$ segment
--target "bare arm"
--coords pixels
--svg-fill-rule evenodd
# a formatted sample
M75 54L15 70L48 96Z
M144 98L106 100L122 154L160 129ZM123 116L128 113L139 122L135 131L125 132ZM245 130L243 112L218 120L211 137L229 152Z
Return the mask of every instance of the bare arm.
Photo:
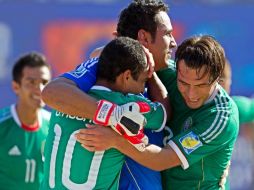
M97 48L91 52L90 57L90 58L99 57L102 51L105 46L104 46Z
M154 170L160 171L177 166L181 164L180 160L177 155L171 147L167 145L166 147L162 148L159 147L155 145L151 144L146 147L144 152L141 152L137 150L124 139L122 137L117 143L115 148L122 152L124 154L130 157L141 164Z
M167 113L167 117L170 119L172 114L170 102L168 95L168 93L165 87L162 83L160 79L158 77L156 73L154 72L152 76L148 81L148 91L149 97L152 101L156 101L162 103L165 108Z
M141 152L136 149L132 145L119 135L115 133L112 129L108 127L95 126L91 127L91 126L87 129L81 129L79 133L76 135L77 139L82 145L85 148L90 151L98 151L105 150L111 148L116 148L124 154L130 157L141 164L154 170L158 170L159 171L177 166L181 164L181 162L177 155L174 151L170 146L166 146L165 148L161 148L155 145L150 145L145 148L145 151Z
M97 104L95 99L91 97L79 89L75 84L75 83L68 79L61 77L52 81L43 89L42 94L42 98L45 103L50 107L64 113L68 114L82 117L90 119L92 119L95 114L97 108Z

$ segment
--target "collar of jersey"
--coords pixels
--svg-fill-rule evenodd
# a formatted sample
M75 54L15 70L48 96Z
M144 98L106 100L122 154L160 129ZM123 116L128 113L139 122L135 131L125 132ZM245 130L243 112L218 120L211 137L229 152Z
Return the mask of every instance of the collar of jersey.
M112 90L104 86L96 85L95 85L90 89L93 90L101 90L108 91L112 91Z
M18 116L16 109L16 104L12 104L11 107L11 113L16 123L20 128L21 126L21 122ZM40 127L42 123L41 110L38 112L38 119L39 125Z
M217 83L215 88L213 92L210 97L206 100L204 104L210 103L213 99L214 101L215 96L216 96L220 88L219 84Z

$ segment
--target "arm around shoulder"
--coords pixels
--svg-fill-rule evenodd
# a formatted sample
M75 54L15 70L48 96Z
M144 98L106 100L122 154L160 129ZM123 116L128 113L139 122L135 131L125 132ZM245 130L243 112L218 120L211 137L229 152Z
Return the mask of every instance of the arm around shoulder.
M70 80L63 77L60 77L52 81L43 89L42 94L42 98L45 103L50 107L64 113L81 117L92 119L95 113L97 108L97 104L95 99L91 97L79 89L74 82Z
M81 143L83 147L90 151L101 151L106 150L110 148L114 148L117 149L124 154L130 157L134 160L143 165L151 169L155 170L160 171L177 166L182 164L179 158L174 150L168 145L164 148L161 148L155 145L151 144L146 147L142 152L138 150L125 139L121 136L113 131L110 127L92 126L86 126L89 128L84 129L80 129L78 134L76 135L77 141Z

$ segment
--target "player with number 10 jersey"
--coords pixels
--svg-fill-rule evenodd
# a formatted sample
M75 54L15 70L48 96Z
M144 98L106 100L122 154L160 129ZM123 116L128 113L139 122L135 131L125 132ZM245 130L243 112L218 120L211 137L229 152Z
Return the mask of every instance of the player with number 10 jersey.
M86 189L118 189L118 185L120 173L124 160L124 155L115 149L111 149L104 151L90 152L85 149L77 142L76 143L75 135L79 129L87 127L85 126L93 121L86 119L72 116L53 110L51 119L49 133L45 147L45 177L42 184L42 189L73 189L77 190ZM162 105L158 103L153 103L142 97L130 94L124 95L118 92L113 92L107 88L102 86L94 86L89 92L89 94L97 99L106 99L119 105L126 104L124 103L141 101L146 102L150 105L151 111L143 115L147 118L147 124L144 128L149 128L156 131L162 130L166 121L166 114Z

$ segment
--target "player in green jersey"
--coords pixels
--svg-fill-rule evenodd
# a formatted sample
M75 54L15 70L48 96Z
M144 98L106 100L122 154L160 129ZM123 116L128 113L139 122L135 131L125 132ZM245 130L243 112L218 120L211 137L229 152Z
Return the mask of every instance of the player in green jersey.
M45 177L43 181L41 189L68 189L72 190L85 189L118 189L118 184L120 173L124 160L124 155L116 149L109 149L104 151L90 152L83 148L80 143L76 142L75 134L82 128L86 128L86 124L92 124L92 120L65 114L57 111L53 111L50 123L49 135L46 142L45 151ZM158 103L153 103L142 97L133 94L144 92L145 82L148 80L149 68L144 50L139 42L127 37L119 37L109 43L103 50L98 63L98 69L97 82L88 93L97 100L104 99L122 105L131 102L147 102L151 110L144 115L147 121L146 127L155 130L162 130L166 121L166 114L162 105Z
M249 166L247 160L251 160L252 155L248 153L252 151L252 141L247 137L243 134L253 134L252 126L254 121L254 99L242 96L232 96L232 98L235 102L238 108L239 112L239 118L240 130L239 134L232 157L232 162L229 170L230 172L228 183L229 186L229 180L232 185L240 187L245 185L247 190L251 185L249 181L244 181L249 177L247 177L252 170ZM232 72L230 63L227 59L225 66L222 76L220 77L219 84L225 89L228 94L230 94L232 81ZM240 176L238 175L239 171L238 168L244 168L244 174ZM243 146L245 147L243 150Z
M165 131L166 135L164 140L166 144L164 148L160 148L154 145L147 146L145 152L139 152L134 149L124 140L107 129L96 126L91 129L82 129L77 137L79 142L88 150L104 150L105 148L114 147L144 165L156 170L165 170L162 172L164 189L176 189L180 190L199 189L223 189L225 185L224 177L230 160L239 129L239 119L237 107L233 101L217 82L223 71L225 63L225 56L224 51L220 44L213 38L209 36L201 36L199 37L192 37L184 41L178 48L176 52L176 66L170 65L168 69L163 70L157 73L167 88L172 106L173 116L168 123L169 127ZM104 134L103 138L100 134Z
M238 108L239 112L239 120L240 124L252 122L254 122L254 99L242 96L232 96L232 98L235 102ZM232 73L230 64L228 60L227 60L224 71L221 78L219 82L222 87L230 94L231 85L232 81Z
M17 102L9 107L0 110L0 189L5 190L18 190L22 189L29 190L35 190L39 188L43 175L43 149L48 130L48 128L50 113L42 108L44 104L41 99L41 90L51 78L50 69L44 56L36 52L32 52L24 55L18 59L13 68L13 77L12 86L13 90L17 96Z

